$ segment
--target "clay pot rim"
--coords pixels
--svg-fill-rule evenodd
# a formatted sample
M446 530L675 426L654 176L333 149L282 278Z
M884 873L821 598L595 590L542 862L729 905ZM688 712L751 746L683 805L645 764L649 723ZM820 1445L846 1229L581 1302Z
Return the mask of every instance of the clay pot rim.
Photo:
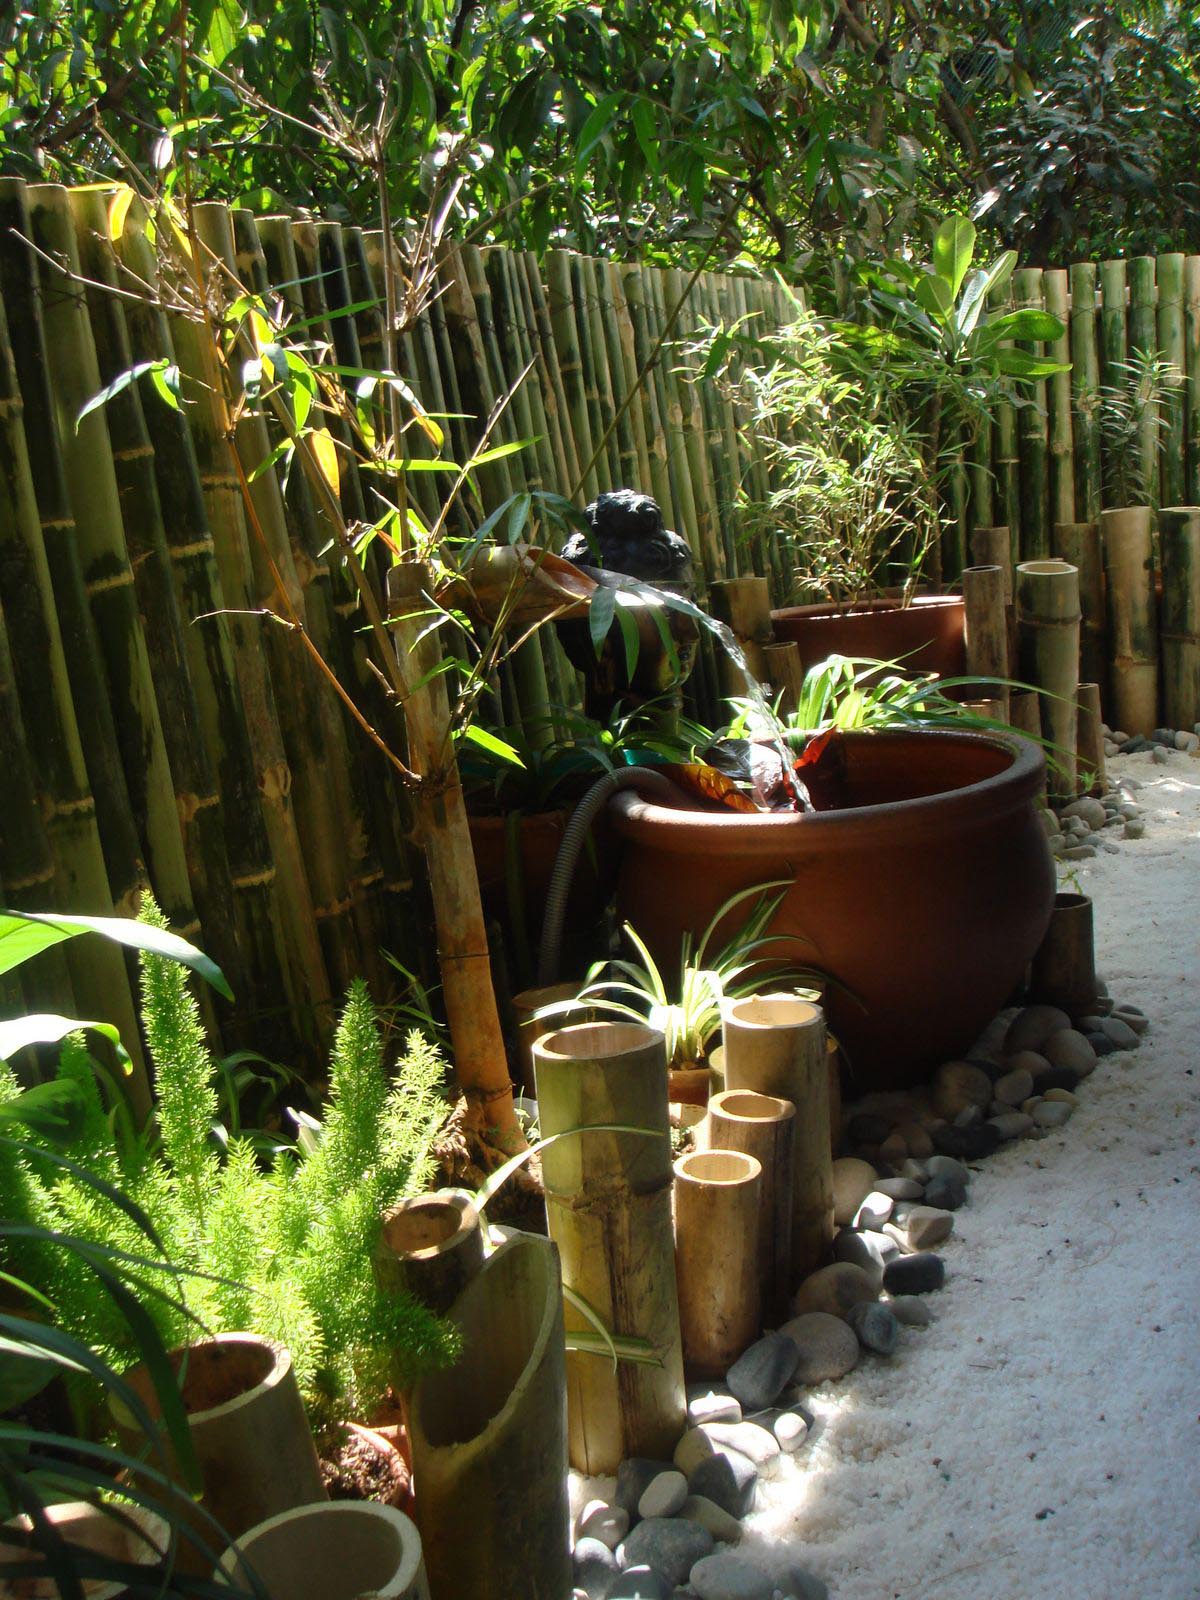
M245 1552L253 1565L252 1543L288 1523L319 1518L332 1518L347 1524L351 1518L382 1520L390 1525L397 1538L397 1567L393 1576L382 1589L375 1592L384 1596L403 1594L416 1577L422 1561L422 1547L416 1524L405 1512L389 1504L368 1500L339 1500L312 1503L291 1508L262 1521L242 1534L236 1543L226 1549L213 1576L216 1581L232 1578ZM329 1537L338 1538L339 1529L331 1523Z
M755 853L763 840L775 832L779 849L795 849L801 841L820 847L844 833L858 838L878 832L893 834L900 828L923 829L939 821L980 815L980 801L988 800L987 821L995 821L997 799L1002 793L1013 810L1038 794L1042 790L1045 762L1039 745L1018 735L952 731L903 729L844 733L847 742L869 739L918 745L931 740L964 742L1009 753L1010 763L998 772L964 786L904 800L811 813L741 813L712 811L682 804L677 807L655 804L630 791L619 792L609 802L618 833L626 837L652 835L660 849L686 851L694 849L697 826L721 832L720 848L727 853Z
M964 602L962 595L946 595L915 595L906 606L899 599L882 597L841 602L827 601L773 609L771 613L772 619L803 619L844 618L849 616L874 615L883 612L963 608Z

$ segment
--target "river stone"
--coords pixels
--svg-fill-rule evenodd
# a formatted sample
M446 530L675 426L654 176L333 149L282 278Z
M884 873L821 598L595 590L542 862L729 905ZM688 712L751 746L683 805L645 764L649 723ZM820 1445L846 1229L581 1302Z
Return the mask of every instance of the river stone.
M597 1539L611 1550L615 1550L627 1533L630 1525L630 1515L624 1508L601 1499L592 1499L585 1504L576 1522L576 1539Z
M931 1179L924 1194L924 1203L936 1209L955 1211L965 1203L967 1192L966 1184L955 1176L939 1176Z
M936 1071L933 1082L933 1105L936 1112L951 1122L970 1107L985 1108L992 1098L991 1080L978 1064L965 1061L951 1061L942 1064Z
M905 1176L879 1179L876 1186L878 1192L894 1201L915 1200L922 1198L923 1185L914 1178Z
M895 1349L898 1333L897 1320L889 1307L877 1302L860 1304L852 1308L847 1317L847 1322L864 1348L885 1356L891 1355Z
M933 1154L933 1145L927 1129L918 1122L904 1123L897 1131L902 1135L910 1158L921 1160ZM906 1163L901 1163L902 1172Z
M726 1450L703 1459L687 1476L690 1494L711 1501L731 1516L739 1519L747 1514L753 1502L759 1474L753 1463L736 1451Z
M1106 818L1105 808L1101 800L1091 797L1083 797L1067 805L1060 814L1064 817L1081 819L1089 828L1093 829L1102 827Z
M885 1269L884 1286L889 1293L897 1295L921 1294L942 1288L945 1280L945 1266L942 1258L931 1252L924 1252L896 1259Z
M829 1600L828 1589L823 1580L806 1569L791 1564L782 1574L775 1577L775 1591L787 1600Z
M953 1126L957 1129L969 1129L975 1127L983 1121L986 1107L976 1104L971 1104L963 1107L953 1119Z
M954 1219L951 1212L928 1205L916 1205L909 1213L904 1224L905 1240L911 1250L919 1251L931 1248L949 1237L954 1228Z
M772 1600L773 1582L761 1569L739 1556L723 1550L700 1559L691 1570L688 1584L700 1600Z
M896 1321L906 1326L928 1326L932 1321L932 1313L926 1302L917 1295L898 1295L886 1303Z
M812 1385L841 1377L856 1365L859 1355L859 1345L856 1335L840 1317L819 1311L803 1314L786 1323L781 1330L794 1342L800 1354L795 1376L796 1383Z
M1146 830L1146 824L1143 818L1138 817L1127 820L1122 831L1122 835L1125 839L1136 840L1144 838Z
M959 1160L943 1154L935 1154L925 1163L929 1178L946 1177L955 1179L965 1187L969 1185L971 1178L970 1170Z
M1117 1049L1127 1050L1136 1048L1139 1042L1139 1036L1126 1022L1115 1016L1108 1016L1102 1019L1102 1030Z
M989 1126L995 1129L1000 1138L1006 1142L1027 1135L1035 1125L1030 1116L1019 1110L1011 1110L989 1120Z
M697 1561L713 1552L714 1536L699 1524L688 1519L666 1518L650 1518L641 1522L632 1530L618 1553L622 1567L649 1566L671 1586L682 1584Z
M752 1344L729 1369L726 1380L729 1388L741 1405L743 1412L756 1412L770 1407L792 1378L796 1364L795 1349L790 1340L780 1333L771 1333Z
M1027 1070L1036 1083L1041 1074L1050 1069L1050 1064L1042 1052L1030 1050L1021 1050L1007 1055L1006 1066L1009 1072Z
M1075 1072L1081 1077L1089 1075L1095 1068L1097 1057L1094 1049L1084 1034L1074 1029L1064 1029L1054 1034L1045 1043L1044 1052L1052 1067L1063 1067ZM1043 1088L1039 1081L1038 1088Z
M1054 1033L1071 1026L1070 1018L1064 1011L1051 1005L1037 1004L1024 1008L1013 1020L1005 1036L1004 1047L1006 1055L1010 1056L1019 1051L1028 1050L1039 1051L1046 1040Z
M1011 1069L994 1084L994 1098L1009 1107L1018 1105L1032 1093L1034 1080L1032 1074L1025 1068Z
M929 1160L933 1158L932 1149L926 1157L920 1158L911 1157L901 1166L901 1176L912 1179L923 1186L927 1182L930 1175Z
M637 1565L620 1572L610 1583L604 1600L669 1600L674 1590L657 1572L647 1565Z
M1058 1102L1043 1100L1031 1113L1036 1126L1046 1130L1058 1129L1068 1121L1072 1113L1072 1106Z
M978 1160L993 1153L1000 1143L999 1135L984 1121L974 1127L954 1127L944 1124L932 1129L932 1139L939 1153L966 1160Z
M1115 1052L1117 1047L1106 1033L1099 1031L1089 1032L1085 1035L1095 1051L1098 1058L1103 1058Z
M631 1457L619 1463L613 1502L627 1512L632 1520L636 1518L638 1504L645 1489L656 1476L672 1468L672 1462L654 1460L647 1458Z
M840 1225L849 1225L862 1202L875 1186L876 1170L867 1162L854 1157L842 1157L832 1163L833 1191L835 1221Z
M871 1279L877 1289L882 1280L883 1267L899 1252L895 1242L882 1232L858 1232L843 1228L834 1238L834 1254L836 1261L849 1263L861 1268Z
M698 1426L708 1422L734 1422L742 1420L742 1407L735 1396L706 1384L688 1385L687 1394L687 1404L688 1420L691 1425Z
M906 1139L899 1129L893 1129L878 1147L880 1165L896 1167L906 1158L908 1151Z
M877 1291L870 1274L848 1262L836 1262L818 1270L803 1281L793 1297L791 1308L793 1318L809 1312L823 1312L842 1317L850 1306L861 1301L875 1299Z
M801 1413L795 1410L785 1410L778 1413L772 1420L772 1429L784 1453L793 1454L804 1444L809 1432L809 1423Z
M893 1198L875 1188L866 1196L855 1215L851 1226L857 1229L879 1229L891 1216L894 1203Z
M727 1543L736 1543L742 1538L742 1526L738 1519L713 1501L702 1495L690 1494L680 1509L678 1516L697 1523L708 1530L715 1539Z
M735 1424L708 1424L705 1431L716 1446L723 1449L731 1449L751 1460L761 1474L770 1475L776 1470L780 1452L779 1443L771 1430L750 1420Z
M892 1124L889 1119L874 1113L860 1111L851 1115L846 1125L845 1134L846 1142L852 1146L865 1145L877 1146L883 1143L890 1133Z
M589 1596L589 1600L605 1600L610 1582L619 1569L617 1557L605 1543L597 1539L586 1537L577 1540L573 1554L575 1584Z
M1055 1103L1059 1102L1075 1108L1078 1104L1078 1098L1070 1089L1053 1087L1046 1090L1043 1096L1044 1101Z
M1167 749L1160 745L1155 745L1150 752L1152 762L1156 764L1165 765L1169 763L1169 757Z
M674 1516L687 1498L688 1490L687 1480L682 1472L673 1469L659 1474L654 1478L643 1492L638 1503L638 1516L643 1519Z
M1144 1034L1150 1026L1149 1018L1138 1008L1127 1003L1114 1006L1111 1015L1122 1021L1140 1035Z

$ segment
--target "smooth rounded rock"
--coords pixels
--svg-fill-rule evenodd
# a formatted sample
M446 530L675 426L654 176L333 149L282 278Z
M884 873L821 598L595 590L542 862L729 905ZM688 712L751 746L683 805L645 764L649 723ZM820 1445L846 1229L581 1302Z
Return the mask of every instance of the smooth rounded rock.
M789 1321L782 1329L795 1344L800 1353L794 1381L799 1384L812 1385L842 1377L856 1365L859 1357L859 1344L856 1336L843 1319L823 1312L809 1312Z
M1069 1120L1073 1110L1073 1106L1059 1102L1044 1100L1030 1113L1036 1125L1044 1130L1052 1130L1060 1128Z
M734 1395L706 1384L688 1385L687 1396L688 1421L693 1427L709 1422L736 1422L742 1419L742 1406Z
M898 1335L897 1319L888 1306L878 1302L860 1304L852 1308L847 1318L848 1325L854 1332L863 1348L885 1356L891 1355L894 1351Z
M1006 1061L1006 1066L1009 1072L1026 1070L1036 1082L1041 1073L1049 1070L1050 1064L1042 1052L1030 1050L1021 1050L1008 1055Z
M772 1429L783 1452L793 1454L803 1445L808 1436L809 1426L807 1419L797 1411L787 1410L778 1413L772 1420Z
M1121 1004L1113 1007L1111 1016L1123 1022L1140 1036L1146 1032L1150 1025L1149 1018L1136 1007L1129 1004Z
M867 1162L854 1157L842 1157L832 1163L833 1188L835 1221L840 1225L846 1225L850 1223L862 1202L875 1186L876 1174L874 1167Z
M1051 1087L1044 1092L1043 1099L1048 1102L1058 1102L1069 1105L1073 1108L1078 1105L1078 1097L1069 1089L1057 1087Z
M652 1568L646 1565L637 1565L628 1568L618 1574L610 1583L604 1600L669 1600L673 1593L672 1587Z
M935 1127L931 1132L937 1152L963 1160L978 1160L991 1154L1000 1142L997 1133L984 1121L976 1126L960 1128L945 1124Z
M893 1198L878 1189L874 1189L865 1198L858 1209L852 1223L853 1228L877 1230L891 1217L894 1204Z
M886 1302L896 1321L907 1326L927 1326L933 1321L932 1313L927 1303L918 1296L901 1294Z
M1137 840L1145 837L1146 827L1145 820L1139 817L1127 820L1122 831L1122 836L1129 840Z
M753 1503L759 1475L753 1463L736 1451L726 1450L710 1456L700 1462L687 1476L690 1494L709 1500L736 1519L745 1517Z
M619 1570L618 1558L606 1544L596 1538L577 1539L573 1553L574 1583L589 1596L589 1600L606 1600L609 1585L613 1577Z
M774 1586L772 1581L760 1568L738 1555L725 1551L720 1551L699 1560L692 1569L688 1581L698 1600L771 1600Z
M918 1251L927 1250L940 1243L950 1235L954 1227L954 1218L951 1212L928 1205L915 1205L909 1213L904 1224L905 1240L911 1250Z
M726 1423L706 1425L706 1434L718 1448L734 1450L754 1463L760 1473L769 1474L774 1470L780 1454L779 1443L771 1430L751 1420L735 1424Z
M576 1522L576 1541L587 1538L598 1540L611 1550L615 1550L625 1537L630 1525L630 1515L623 1507L601 1499L593 1499L585 1503Z
M995 1129L1000 1138L1006 1142L1025 1136L1033 1129L1034 1123L1029 1115L1019 1110L1012 1110L990 1119L989 1126Z
M1083 797L1072 802L1063 809L1061 815L1068 818L1078 818L1090 828L1095 829L1103 826L1106 816L1105 808L1100 799L1092 797Z
M1124 1021L1114 1015L1103 1018L1102 1031L1118 1050L1128 1050L1136 1048L1139 1042L1139 1035Z
M676 1468L657 1475L644 1490L638 1502L638 1516L643 1519L674 1516L687 1498L688 1486L685 1475Z
M1075 1072L1080 1076L1085 1076L1095 1069L1097 1057L1094 1049L1084 1034L1074 1029L1065 1029L1054 1034L1044 1043L1044 1054L1053 1067L1065 1068Z
M970 1107L985 1108L992 1098L991 1082L986 1072L976 1064L965 1061L950 1061L942 1064L935 1072L932 1089L934 1110L951 1122Z
M713 1501L702 1495L690 1494L678 1513L679 1517L696 1522L710 1532L717 1541L733 1544L741 1540L743 1530L739 1520Z
M931 1179L924 1193L924 1203L933 1208L948 1211L956 1211L965 1203L968 1187L959 1179L952 1176L938 1176Z
M823 1312L836 1316L843 1316L850 1306L864 1300L875 1299L877 1292L876 1286L867 1272L849 1262L836 1262L817 1271L804 1280L793 1297L791 1310L794 1318L809 1312Z
M894 1178L878 1179L876 1187L878 1192L894 1201L915 1200L922 1198L923 1184L912 1177L899 1176Z
M632 1518L637 1516L637 1507L644 1490L655 1477L672 1468L671 1462L638 1457L628 1457L619 1464L613 1501Z
M882 1280L882 1273L887 1261L899 1253L897 1244L885 1233L872 1231L860 1232L844 1228L834 1237L834 1258L840 1262L847 1262L858 1267L868 1275L877 1289Z
M942 1154L935 1154L925 1163L929 1178L946 1177L958 1180L965 1188L971 1182L971 1174L969 1169L954 1157Z
M1040 1051L1042 1045L1052 1034L1072 1025L1069 1016L1058 1007L1042 1004L1036 1004L1024 1008L1013 1020L1006 1034L1004 1043L1005 1053L1010 1056L1019 1051L1026 1050Z
M713 1552L715 1540L710 1532L692 1520L673 1518L653 1518L642 1521L632 1530L619 1551L619 1558L623 1568L645 1565L662 1577L669 1585L676 1586L684 1582L697 1561Z
M744 1413L759 1411L771 1406L792 1378L795 1368L795 1350L790 1340L780 1333L771 1333L755 1342L742 1354L728 1371L726 1377L727 1385L740 1404Z
M775 1578L776 1592L790 1600L829 1600L828 1588L820 1577L799 1566L790 1565L782 1575Z
M996 1100L1009 1107L1019 1105L1033 1090L1034 1079L1030 1071L1024 1067L1010 1070L994 1084L994 1095Z
M945 1280L945 1266L941 1257L930 1251L899 1258L887 1266L884 1276L884 1285L889 1293L897 1295L922 1294L941 1289Z

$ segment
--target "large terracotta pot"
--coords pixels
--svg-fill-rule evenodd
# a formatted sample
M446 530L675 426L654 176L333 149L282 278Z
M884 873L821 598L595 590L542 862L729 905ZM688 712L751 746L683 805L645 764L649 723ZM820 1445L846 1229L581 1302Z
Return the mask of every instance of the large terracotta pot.
M888 599L864 600L846 608L826 603L775 610L771 615L777 641L797 643L804 672L832 654L900 662L904 672L934 672L946 678L965 674L964 615L962 596L917 596L907 607Z
M1055 870L1035 803L1045 775L1040 748L1016 736L930 731L847 734L838 808L809 814L740 814L654 805L629 792L612 802L615 824L627 843L618 889L618 908L646 940L658 962L676 963L683 930L703 928L727 896L773 878L795 877L772 927L805 940L787 953L836 979L827 996L831 1028L845 1048L856 1088L917 1082L937 1063L962 1052L1012 993L1043 936L1055 901Z

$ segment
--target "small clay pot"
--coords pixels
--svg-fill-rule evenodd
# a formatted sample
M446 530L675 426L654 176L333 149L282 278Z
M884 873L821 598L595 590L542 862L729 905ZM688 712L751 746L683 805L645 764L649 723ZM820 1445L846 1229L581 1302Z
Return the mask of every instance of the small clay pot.
M407 1434L402 1424L390 1426L388 1433L359 1423L349 1422L344 1425L346 1432L372 1452L380 1460L381 1476L385 1473L392 1486L385 1496L371 1495L367 1497L411 1514L413 1503L411 1459L407 1453ZM362 1498L353 1494L340 1492L337 1484L329 1482L326 1474L326 1485L332 1501ZM327 1453L322 1459L328 1463L331 1458Z
M907 607L891 599L863 600L848 606L825 604L791 607L771 612L776 640L797 645L803 671L834 655L898 662L901 675L935 672L942 677L956 677L965 674L964 603L961 596L917 596Z

